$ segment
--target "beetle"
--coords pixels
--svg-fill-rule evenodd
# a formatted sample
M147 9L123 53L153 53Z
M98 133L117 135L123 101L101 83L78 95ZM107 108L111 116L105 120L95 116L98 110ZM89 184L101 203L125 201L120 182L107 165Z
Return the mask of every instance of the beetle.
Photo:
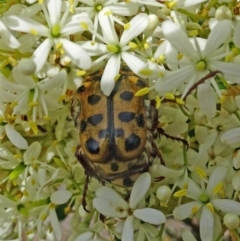
M85 198L89 176L97 178L102 183L108 182L114 185L125 187L131 187L140 174L147 171L155 158L158 156L163 164L163 161L159 151L154 141L154 134L156 131L174 140L186 142L185 140L165 134L161 128L158 128L158 112L153 102L149 100L144 96L134 96L138 91L147 86L147 81L137 76L126 67L122 67L120 71L120 78L116 81L114 89L109 96L105 96L102 92L100 86L100 82L102 75L102 70L96 73L87 77L81 86L77 89L75 97L72 104L72 115L75 121L75 124L79 131L79 135L80 143L76 150L75 156L85 170L86 174L86 180L84 190L82 203L85 209L86 203Z

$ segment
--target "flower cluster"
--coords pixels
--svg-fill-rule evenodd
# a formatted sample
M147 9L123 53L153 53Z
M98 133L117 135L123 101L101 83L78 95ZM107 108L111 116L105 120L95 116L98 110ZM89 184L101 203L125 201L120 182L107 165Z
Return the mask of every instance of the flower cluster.
M2 0L0 4L0 188L0 240L62 240L65 233L61 220L67 219L71 229L66 240L72 241L113 240L131 241L175 240L194 241L197 237L203 241L221 240L224 235L229 235L234 240L240 239L240 87L240 2L236 0L98 0ZM154 100L159 114L159 124L166 135L155 136L154 142L161 156L154 159L148 171L139 175L132 188L124 188L112 185L106 182L104 186L92 177L86 191L84 169L75 158L75 151L79 143L79 134L71 115L71 102L76 91L87 76L102 69L100 84L102 95L109 96L118 80L122 66L127 66L135 75L147 80L149 85L136 94ZM180 233L169 222L182 221ZM187 218L191 220L187 226L184 222ZM189 143L188 148L183 143L183 139Z

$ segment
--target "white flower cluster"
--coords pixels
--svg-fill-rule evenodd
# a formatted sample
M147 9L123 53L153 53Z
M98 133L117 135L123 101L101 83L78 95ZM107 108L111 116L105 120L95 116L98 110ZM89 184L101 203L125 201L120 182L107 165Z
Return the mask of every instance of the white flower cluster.
M240 5L238 0L70 0L37 0L14 1L2 0L0 4L0 182L0 240L61 240L64 233L60 221L66 217L70 217L71 232L68 236L68 241L92 241L107 240L140 241L170 240L170 236L179 240L181 236L184 241L194 241L196 234L203 241L221 240L226 229L233 240L240 240L240 90ZM119 76L119 72L123 64L138 76L149 80L149 86L139 91L138 95L147 95L156 101L159 112L159 121L166 134L186 139L190 145L188 149L180 143L164 137L156 138L156 144L166 165L162 165L157 157L147 172L140 175L132 188L128 189L113 186L107 183L105 187L92 177L86 195L88 214L82 205L85 177L83 168L78 162L74 154L79 141L78 133L71 118L70 103L74 93L86 76L102 68L101 89L104 95L110 95ZM193 222L187 228L183 228L179 234L168 225L168 219L183 220L188 218ZM195 233L196 222L199 228L199 233Z

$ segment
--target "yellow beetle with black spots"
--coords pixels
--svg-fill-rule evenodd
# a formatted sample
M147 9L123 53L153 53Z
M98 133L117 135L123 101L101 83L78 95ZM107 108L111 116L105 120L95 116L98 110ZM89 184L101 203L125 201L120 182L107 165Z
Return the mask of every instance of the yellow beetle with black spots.
M138 77L127 68L123 67L120 72L120 78L116 81L114 89L109 96L105 96L100 89L100 82L102 75L102 70L86 78L83 83L78 89L72 107L72 114L79 132L80 144L76 151L76 157L86 171L87 177L91 176L97 178L101 183L107 182L124 187L131 187L140 174L147 171L153 160L157 156L162 160L153 138L154 131L158 129L158 113L154 105L144 96L134 96L138 91L147 86L147 81ZM179 138L172 138L178 140L182 140ZM86 186L84 195L86 194ZM83 202L85 206L85 200Z

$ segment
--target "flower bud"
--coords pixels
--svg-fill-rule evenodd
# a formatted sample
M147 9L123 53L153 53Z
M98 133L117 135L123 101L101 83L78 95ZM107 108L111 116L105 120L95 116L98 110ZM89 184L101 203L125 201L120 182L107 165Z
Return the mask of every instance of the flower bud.
M167 186L162 186L158 188L156 194L157 198L161 201L165 201L169 200L170 197L172 193L171 189Z
M158 25L159 21L158 17L155 14L151 14L147 17L149 17L149 23L147 28L145 29L143 33L148 36L151 36L154 31Z
M222 20L226 19L230 20L232 19L232 15L231 11L228 7L224 6L220 6L216 11L215 14L215 18L218 20Z
M237 228L239 225L239 217L235 214L231 213L227 213L224 217L224 223L228 229L232 230Z
M18 68L21 73L25 75L30 75L34 74L35 70L36 70L36 66L33 60L29 58L25 58L23 59L22 59L19 61Z

